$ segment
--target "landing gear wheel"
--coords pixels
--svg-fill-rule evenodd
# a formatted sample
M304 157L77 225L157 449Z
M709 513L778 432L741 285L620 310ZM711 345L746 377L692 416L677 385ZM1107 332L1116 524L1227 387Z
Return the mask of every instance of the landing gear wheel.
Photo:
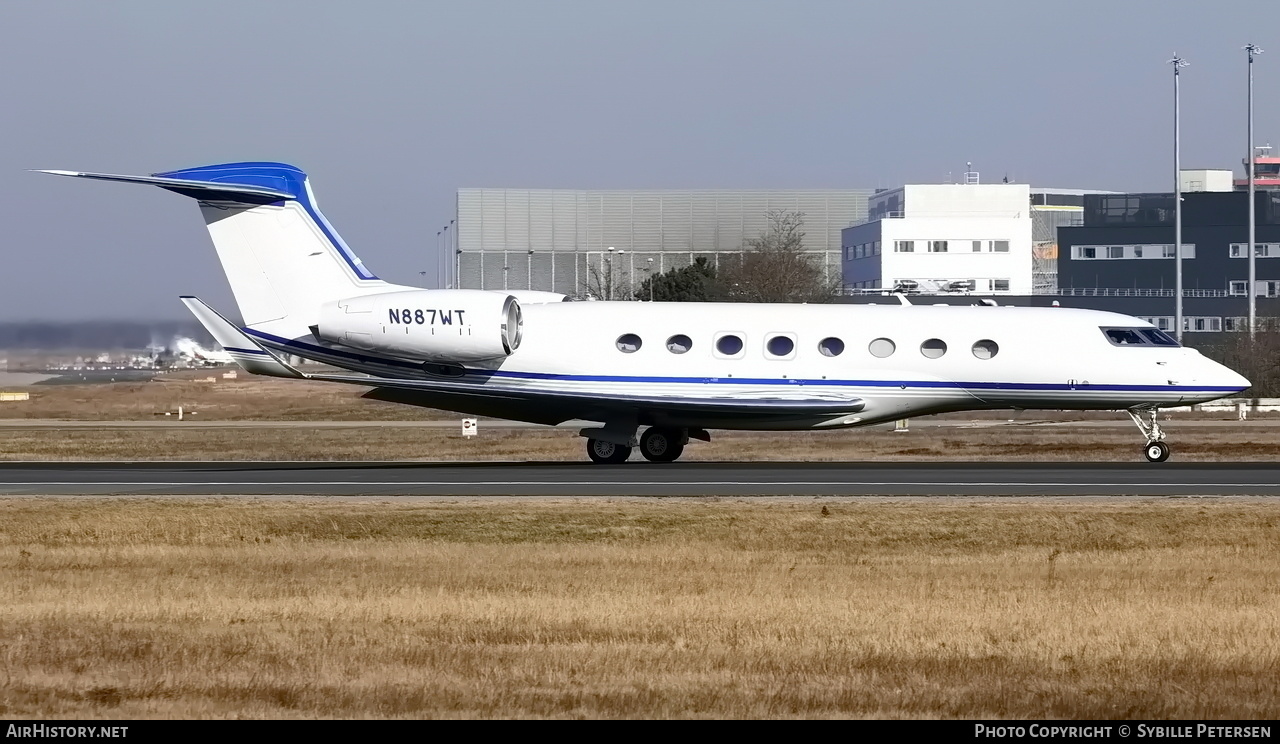
M1147 443L1144 452L1147 460L1151 462L1163 462L1167 460L1170 455L1170 447L1161 441Z
M609 464L619 464L624 462L630 457L632 447L623 445L619 445L609 442L593 438L587 440L587 451L590 458L594 463Z
M644 458L652 462L671 462L679 458L684 448L681 431L656 427L652 427L645 432L640 441L640 450Z

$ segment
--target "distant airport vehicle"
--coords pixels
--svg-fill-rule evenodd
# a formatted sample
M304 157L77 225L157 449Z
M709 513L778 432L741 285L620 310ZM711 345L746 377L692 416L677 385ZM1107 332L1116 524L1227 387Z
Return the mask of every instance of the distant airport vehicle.
M966 306L575 302L553 293L428 289L385 283L363 265L317 208L306 174L294 166L265 161L206 166L143 177L48 170L57 175L154 185L197 200L244 321L238 326L193 296L181 299L237 363L251 373L367 385L366 397L475 415L553 425L578 418L600 424L580 431L593 462L623 463L637 445L646 460L675 461L691 439L710 440L709 429L816 430L871 425L929 414L988 409L1126 410L1141 430L1148 461L1165 461L1170 454L1156 416L1160 406L1185 406L1238 393L1251 385L1244 377L1186 347L1146 322L1119 314L1079 309ZM292 355L361 374L308 374L287 363Z

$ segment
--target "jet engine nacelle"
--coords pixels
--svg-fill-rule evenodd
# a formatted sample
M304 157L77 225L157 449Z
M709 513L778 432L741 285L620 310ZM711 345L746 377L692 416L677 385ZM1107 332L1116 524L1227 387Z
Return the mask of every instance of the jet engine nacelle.
M519 303L514 297L500 293L474 290L412 290L369 295L330 302L322 306L315 335L324 340L350 347L413 359L442 362L468 362L507 357L518 348L522 334L522 315Z

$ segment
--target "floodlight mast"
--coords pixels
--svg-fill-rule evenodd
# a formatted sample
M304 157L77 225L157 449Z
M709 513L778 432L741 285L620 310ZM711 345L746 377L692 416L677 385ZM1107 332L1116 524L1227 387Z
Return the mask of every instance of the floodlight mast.
M1248 268L1248 321L1250 340L1254 340L1256 336L1257 321L1256 316L1256 292L1255 203L1255 169L1256 149L1254 143L1253 114L1253 65L1255 56L1264 51L1251 43L1244 47L1248 57L1248 101L1247 110L1248 146L1246 162L1248 187L1248 244L1247 248Z
M1183 298L1181 216L1180 124L1179 101L1179 87L1180 69L1190 64L1175 54L1174 58L1167 62L1173 66L1174 80L1174 159L1175 181L1175 329L1177 341L1182 342L1183 326Z

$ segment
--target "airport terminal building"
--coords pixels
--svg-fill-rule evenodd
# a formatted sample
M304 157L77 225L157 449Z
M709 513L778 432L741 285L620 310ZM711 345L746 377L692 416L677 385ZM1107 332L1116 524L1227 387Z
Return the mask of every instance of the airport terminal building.
M1059 296L1075 298L1070 302L1142 317L1163 330L1174 330L1175 289L1174 200L1173 193L1131 193L1086 197L1083 224L1059 229ZM1240 191L1183 192L1182 217L1183 332L1193 333L1241 332L1247 330L1248 296L1248 193ZM1259 190L1255 195L1255 280L1253 289L1261 329L1280 330L1280 190Z
M815 190L577 190L465 188L457 191L457 228L453 271L456 287L475 289L527 289L553 291L575 296L600 294L600 275L608 274L615 299L629 298L648 275L687 265L703 256L715 265L724 255L741 253L747 241L766 231L770 210L796 211L804 213L804 244L835 277L841 273L841 229L865 221L871 189Z

